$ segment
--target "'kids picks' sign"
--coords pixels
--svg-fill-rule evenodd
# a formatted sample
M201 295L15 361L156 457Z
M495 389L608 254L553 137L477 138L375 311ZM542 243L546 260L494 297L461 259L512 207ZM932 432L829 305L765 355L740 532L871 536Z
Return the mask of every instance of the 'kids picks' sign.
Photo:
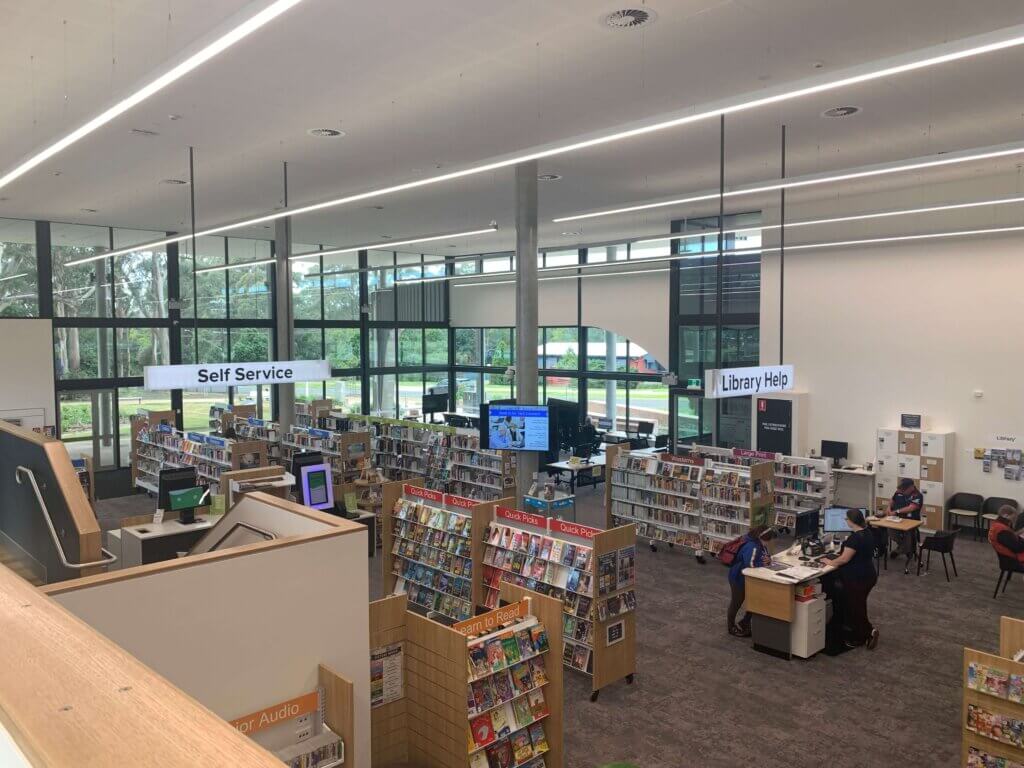
M511 604L453 625L452 629L466 636L477 636L491 632L506 624L519 620L528 615L529 611L529 603L525 599L515 603Z

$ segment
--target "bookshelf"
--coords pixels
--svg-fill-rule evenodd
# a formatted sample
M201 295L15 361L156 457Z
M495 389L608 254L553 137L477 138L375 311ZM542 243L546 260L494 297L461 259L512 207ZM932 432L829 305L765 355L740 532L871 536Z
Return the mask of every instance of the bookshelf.
M1000 624L1000 651L998 655L965 648L963 656L963 692L961 716L962 746L961 764L973 768L986 768L994 765L1011 767L1024 764L1024 749L1020 742L1020 735L1024 730L1024 663L1013 661L1012 656L1024 648L1024 621L1002 616Z
M131 417L132 455L132 472L133 486L154 494L158 492L158 481L160 469L191 466L196 468L199 483L209 487L212 494L221 494L220 479L222 472L268 466L266 444L259 441L239 441L175 429L159 417L162 412L142 412Z
M610 480L607 484L606 497L609 527L620 525L634 525L639 538L647 540L652 550L656 552L658 543L663 542L674 548L676 544L691 550L701 559L705 547L702 532L702 496L701 489L704 472L703 462L699 459L662 454L633 454L616 446L609 446L606 456L611 468Z
M716 555L726 543L748 531L753 526L772 523L774 519L774 476L773 465L766 462L748 466L712 461L705 466L701 484L702 507L701 522L706 551Z
M496 500L508 495L515 495L515 457L513 452L484 449L479 447L479 432L459 428L451 437L447 463L448 471L448 487L451 492L485 500Z
M627 525L605 531L496 505L493 519L487 528L482 567L482 583L485 606L494 607L506 583L529 589L559 600L562 604L563 666L591 676L593 699L602 687L623 677L631 683L635 665L635 526ZM621 588L617 577L621 553L622 567ZM616 627L611 636L606 633L613 623Z
M690 449L691 453L720 462L748 466L758 463L772 462L775 477L774 525L792 530L798 513L807 509L824 508L830 505L832 494L832 477L830 461L824 459L806 458L753 450L723 448L694 444Z
M332 478L335 485L342 485L351 483L359 477L362 464L370 455L370 435L365 432L335 432L314 427L293 426L283 437L280 443L282 459L289 467L295 453L307 450L321 452L332 468Z
M307 427L318 427L318 419L328 415L333 405L333 399L326 399L324 400L314 400L308 403L296 402L294 409L294 424L298 426Z
M374 514L376 521L376 548L380 549L383 545L382 521L383 491L383 486L386 481L379 471L364 461L358 476L351 484L356 488L357 498L356 502L359 509Z
M222 436L227 429L235 426L236 422L243 421L249 417L255 417L257 412L256 405L248 404L238 404L234 405L222 403L218 403L210 406L209 413L209 432Z
M474 606L481 603L481 582L477 579L484 546L472 533L485 529L493 511L493 504L447 494L423 487L422 479L408 483L393 481L382 486L382 562L386 594L406 594L410 603L425 611L434 611L457 621L473 616Z
M253 416L248 416L244 418L236 417L234 423L237 439L248 441L257 440L267 444L268 461L272 464L280 464L282 459L280 426L276 422L260 419Z
M95 480L92 459L87 456L79 459L72 459L72 466L76 474L76 476L91 505L95 506Z

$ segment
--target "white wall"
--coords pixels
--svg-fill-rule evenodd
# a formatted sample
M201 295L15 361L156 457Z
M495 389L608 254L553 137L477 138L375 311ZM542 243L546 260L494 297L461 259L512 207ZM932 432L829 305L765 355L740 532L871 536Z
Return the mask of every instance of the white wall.
M53 342L52 321L40 319L4 319L0 328L0 359L6 360L7 369L0 379L0 412L17 409L40 408L45 409L45 425L56 425L53 356Z
M587 278L582 281L582 324L615 332L643 347L667 368L669 361L669 281L667 272L646 275L640 274ZM473 285L469 283L454 283L451 289L451 325L462 327L515 326L516 318L514 285ZM577 321L577 280L555 280L540 283L538 315L540 325L575 325Z
M354 767L369 768L369 616L365 529L356 532L148 574L56 594L58 602L224 719L230 720L315 689L319 664L323 663L354 683L356 745Z
M1024 436L1024 335L1020 332L1024 310L1024 236L984 237L913 244L792 252L785 257L784 361L795 366L796 386L808 392L808 444L819 445L822 439L849 441L852 462L873 461L875 428L898 426L900 412L922 413L926 428L956 432L955 490L1024 499L1024 484L981 472L981 463L972 458L973 447L990 447L989 437L1001 431ZM779 256L765 256L762 271L761 362L778 363ZM960 228L938 222L931 231ZM980 400L971 395L977 388L985 393Z

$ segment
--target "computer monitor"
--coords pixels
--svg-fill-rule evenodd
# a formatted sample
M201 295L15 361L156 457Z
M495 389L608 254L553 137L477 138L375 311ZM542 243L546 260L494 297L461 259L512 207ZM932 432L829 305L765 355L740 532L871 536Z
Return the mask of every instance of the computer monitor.
M550 444L549 411L548 406L536 405L494 405L489 403L481 406L480 433L480 447L485 448L524 451L548 451Z
M637 421L637 432L643 436L649 436L653 434L655 426L653 422L647 421Z
M291 472L295 478L294 490L297 495L301 495L301 469L305 466L311 466L324 463L324 455L319 451L302 451L292 455Z
M823 529L825 534L844 533L849 532L850 528L847 524L847 517L846 517L849 507L833 506L824 509L824 524Z
M599 417L597 421L597 427L599 430L610 431L614 429L613 419L608 417Z
M179 513L179 522L186 525L195 523L195 508L211 505L209 488L201 486L194 487L168 491L169 511L175 511Z
M446 392L441 394L428 394L423 396L422 403L422 410L424 414L431 415L438 413L445 413L448 409L448 396Z
M195 488L198 484L198 475L195 467L180 467L161 470L158 477L158 494L157 509L167 511L172 509L169 494L172 491Z
M803 511L797 514L793 535L795 539L814 538L819 534L820 519L820 509L812 509L814 510Z
M301 504L319 510L334 508L333 489L330 464L325 463L301 466L300 473Z
M821 445L821 453L822 457L832 459L834 466L838 467L840 460L847 458L848 454L848 443L835 441L822 440Z

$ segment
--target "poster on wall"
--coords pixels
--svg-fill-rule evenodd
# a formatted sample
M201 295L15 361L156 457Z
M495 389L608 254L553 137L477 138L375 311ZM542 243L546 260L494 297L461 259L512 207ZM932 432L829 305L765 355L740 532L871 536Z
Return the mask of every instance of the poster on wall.
M792 455L793 407L792 401L787 399L765 398L757 398L756 437L756 448L760 451Z
M621 590L633 585L635 578L635 560L636 550L635 546L629 546L618 550L617 563L617 578L616 589Z
M404 675L403 671L404 661L403 645L399 643L371 649L371 671L370 702L372 708L379 707L400 699L404 697Z

